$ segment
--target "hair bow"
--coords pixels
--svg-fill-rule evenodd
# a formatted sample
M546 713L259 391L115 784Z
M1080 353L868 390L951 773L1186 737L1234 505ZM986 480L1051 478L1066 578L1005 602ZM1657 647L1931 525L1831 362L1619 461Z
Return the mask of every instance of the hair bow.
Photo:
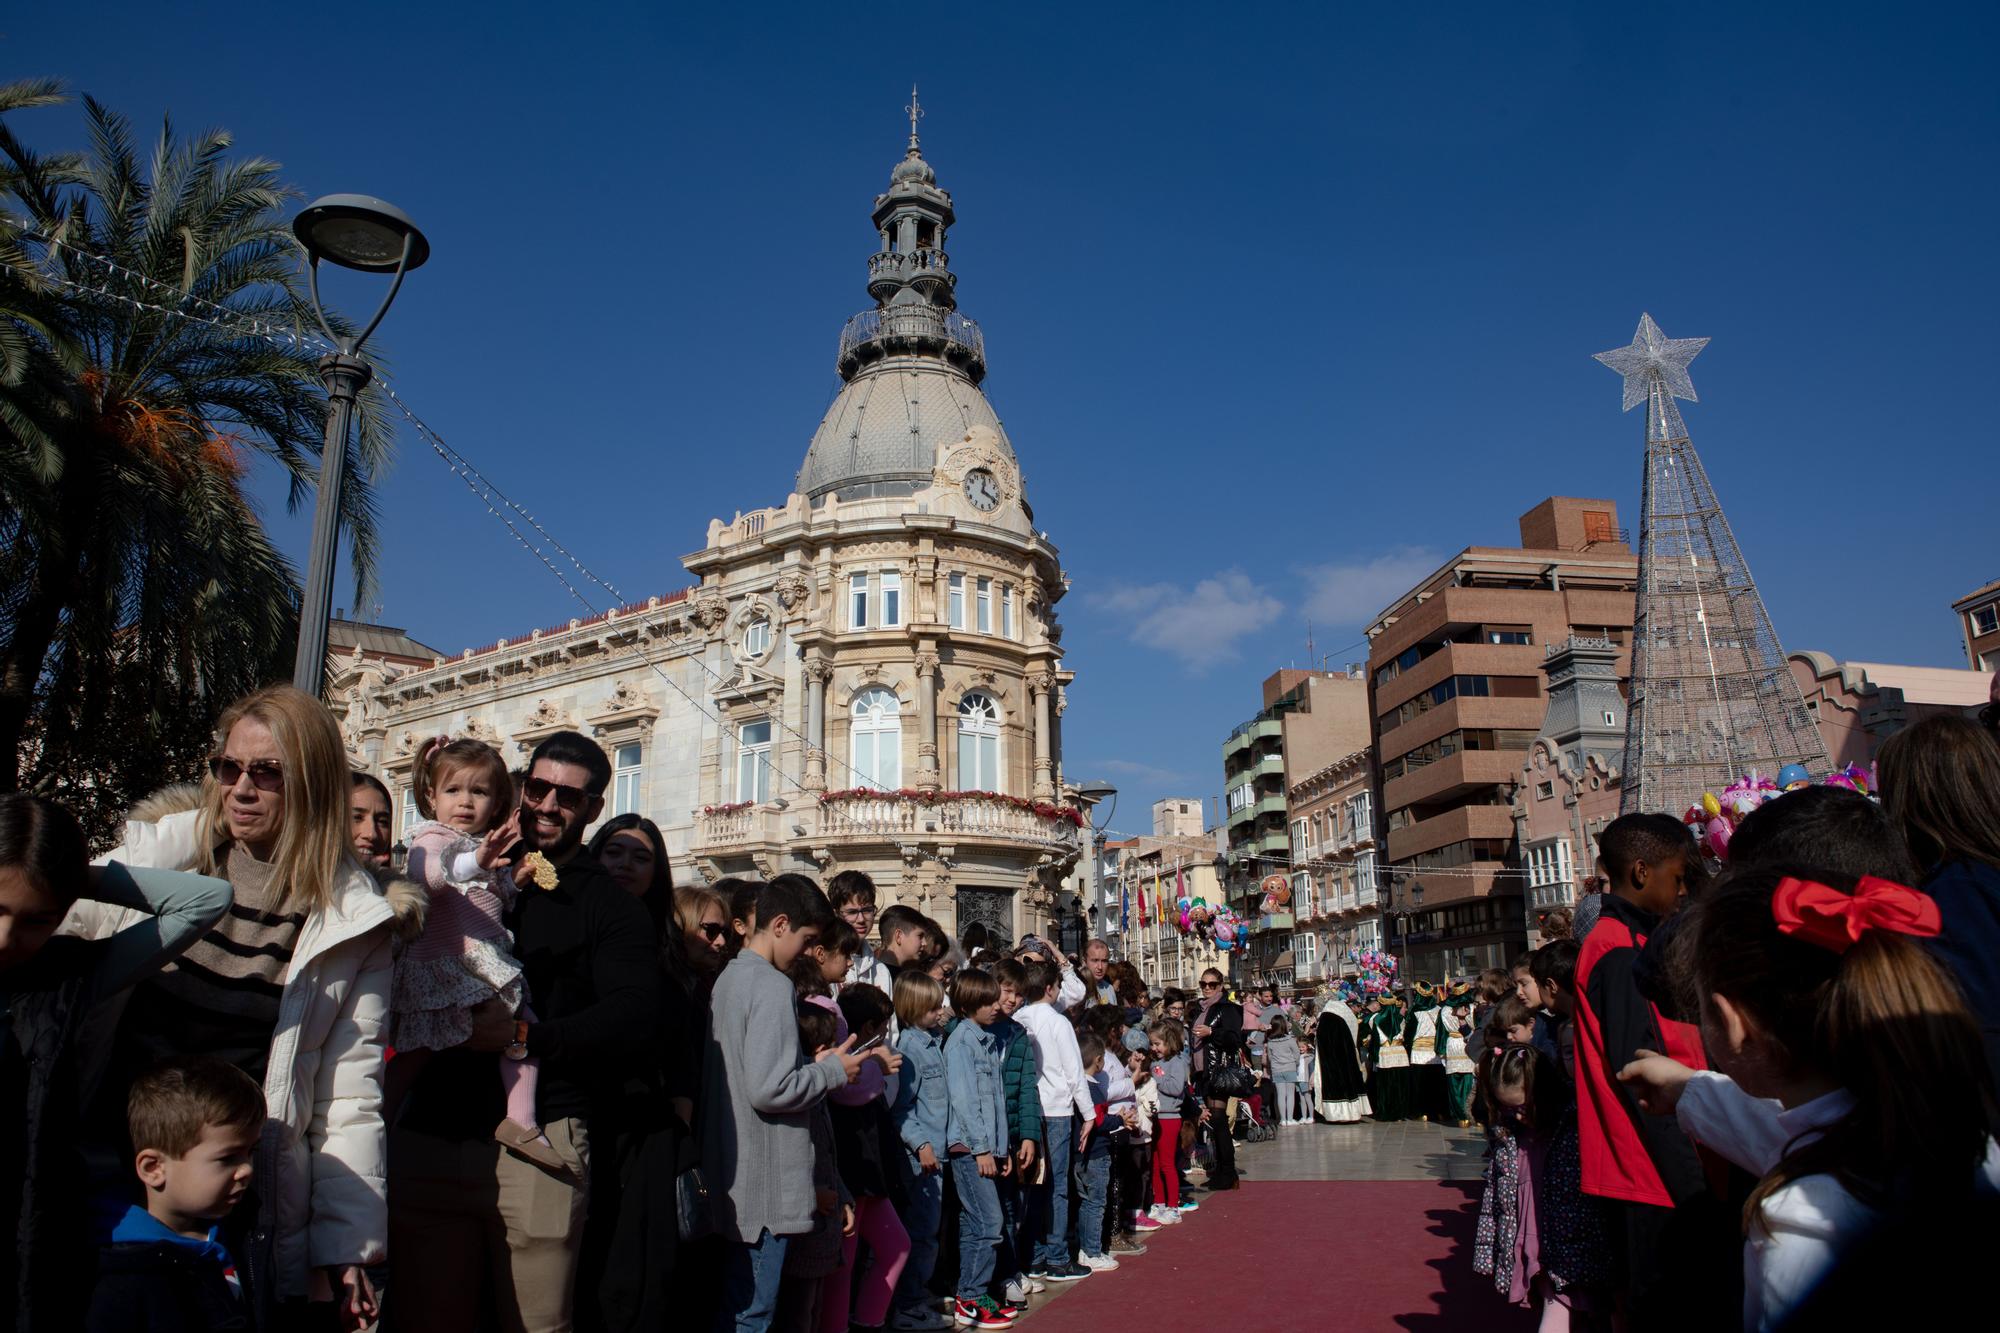
M1841 956L1869 930L1887 930L1910 936L1933 937L1940 933L1942 918L1932 897L1901 884L1873 877L1863 877L1851 895L1811 880L1784 878L1773 894L1772 911L1778 930Z
M423 759L427 763L435 759L437 753L450 744L451 740L448 736L440 735L433 738L424 752Z

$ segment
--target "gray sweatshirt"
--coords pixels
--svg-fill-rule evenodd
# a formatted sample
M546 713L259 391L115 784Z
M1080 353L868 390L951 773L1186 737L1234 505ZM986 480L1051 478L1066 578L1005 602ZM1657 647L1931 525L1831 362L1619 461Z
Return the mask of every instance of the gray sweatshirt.
M717 983L712 1000L712 1019L704 1056L702 1100L698 1116L702 1163L714 1203L718 1233L726 1238L754 1243L766 1228L775 1235L796 1235L812 1230L814 1155L809 1114L833 1088L846 1082L842 1063L831 1053L815 1063L805 1060L799 1047L794 988L789 978L748 948L729 963Z
M1268 1071L1274 1081L1283 1081L1296 1074L1300 1063L1300 1048L1296 1039L1288 1035L1283 1037L1267 1039L1265 1049Z

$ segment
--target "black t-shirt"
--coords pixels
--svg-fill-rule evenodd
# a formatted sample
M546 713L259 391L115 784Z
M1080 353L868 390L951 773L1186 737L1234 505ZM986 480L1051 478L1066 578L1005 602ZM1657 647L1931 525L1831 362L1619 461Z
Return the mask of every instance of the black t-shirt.
M539 1061L538 1110L540 1122L588 1116L617 1091L634 1060L657 1059L656 1032L660 1012L658 951L652 923L640 901L620 889L597 862L580 853L561 866L555 889L523 888L508 916L533 1015L528 1032L528 1053ZM489 1136L506 1114L499 1073L500 1054L458 1048L437 1053L425 1062L405 1100L397 1122L404 1129L457 1141Z

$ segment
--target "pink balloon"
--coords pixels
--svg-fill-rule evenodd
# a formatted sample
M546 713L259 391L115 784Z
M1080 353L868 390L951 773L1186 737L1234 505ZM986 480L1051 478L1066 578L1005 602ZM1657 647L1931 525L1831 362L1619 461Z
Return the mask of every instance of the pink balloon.
M1706 844L1717 860L1728 860L1727 848L1733 833L1733 829L1728 819L1718 818L1709 823L1706 834Z

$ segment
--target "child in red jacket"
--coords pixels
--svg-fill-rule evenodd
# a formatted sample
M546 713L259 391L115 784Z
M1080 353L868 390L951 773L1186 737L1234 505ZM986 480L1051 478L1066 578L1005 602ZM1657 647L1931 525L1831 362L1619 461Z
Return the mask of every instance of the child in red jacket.
M1698 1028L1668 1019L1641 994L1633 973L1648 934L1680 905L1694 844L1683 823L1668 815L1636 814L1619 817L1599 835L1599 870L1609 882L1600 918L1583 943L1575 974L1575 1072L1583 1192L1610 1200L1623 1234L1624 1269L1621 1283L1630 1328L1686 1326L1697 1278L1686 1270L1712 1224L1708 1184L1694 1145L1672 1116L1648 1115L1616 1075L1641 1049L1662 1052L1694 1068L1706 1068Z

